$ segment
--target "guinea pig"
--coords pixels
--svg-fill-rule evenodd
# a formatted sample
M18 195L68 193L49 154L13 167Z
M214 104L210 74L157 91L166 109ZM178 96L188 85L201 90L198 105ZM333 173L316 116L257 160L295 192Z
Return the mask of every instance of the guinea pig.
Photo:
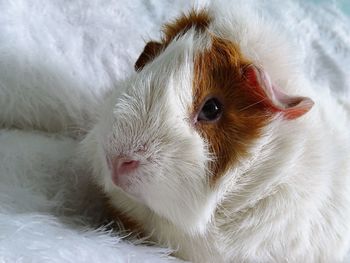
M128 222L132 231L139 231L156 243L174 249L174 254L182 259L197 262L340 262L348 251L350 232L350 153L349 118L345 110L330 97L324 99L306 76L292 64L294 51L289 45L286 37L266 17L241 5L233 8L212 6L192 11L165 25L161 40L148 42L135 65L136 72L106 96L97 122L81 143L82 151L88 160L96 180L108 197L113 210Z

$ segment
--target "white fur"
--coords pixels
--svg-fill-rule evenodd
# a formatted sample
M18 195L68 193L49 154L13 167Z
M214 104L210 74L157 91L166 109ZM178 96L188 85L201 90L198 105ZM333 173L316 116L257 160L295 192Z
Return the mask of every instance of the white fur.
M125 94L120 96L110 94L100 115L100 120L84 142L84 149L93 164L97 181L102 185L116 207L141 223L154 240L178 249L177 256L197 262L337 262L343 259L349 246L350 228L348 221L350 217L350 137L347 131L350 126L349 117L344 108L333 98L318 91L318 85L299 69L300 65L293 52L293 47L280 32L281 28L272 25L267 17L253 10L250 5L241 3L229 8L222 3L209 6L209 12L215 17L209 28L212 34L231 40L240 46L244 55L269 72L273 81L290 94L309 96L316 102L315 107L305 116L293 121L284 120L279 116L267 127L263 135L250 150L251 157L240 160L214 187L209 184L210 175L206 168L209 158L206 144L192 126L189 111L191 107L193 94L188 94L188 90L192 90L193 56L208 45L206 37L199 37L190 31L170 44L168 48L142 70L123 83ZM129 185L122 190L113 185L106 160L119 155L126 155L141 161L141 167L130 177ZM142 154L137 153L141 144L144 148Z

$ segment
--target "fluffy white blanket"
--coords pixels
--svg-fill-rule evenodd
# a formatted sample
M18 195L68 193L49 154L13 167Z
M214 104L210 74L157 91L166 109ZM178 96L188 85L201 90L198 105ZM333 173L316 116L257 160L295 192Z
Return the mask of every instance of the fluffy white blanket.
M105 91L113 87L113 83L123 78L133 70L133 63L142 49L146 38L158 38L160 25L189 6L189 2L185 0L172 1L148 0L59 0L55 1L39 0L0 0L0 107L0 122L15 110L32 111L33 115L63 123L65 119L62 112L46 112L39 107L26 109L27 98L21 95L26 88L36 85L39 89L59 89L69 99L73 97L93 103ZM36 132L9 130L0 130L0 262L163 262L172 261L166 249L133 244L121 239L122 234L118 235L96 226L102 216L100 207L101 199L89 183L89 179L72 168L72 158L78 142L63 135L52 135ZM278 23L290 24L289 33L300 51L300 59L304 60L304 70L310 71L310 79L328 84L329 89L342 96L350 89L350 40L349 19L333 6L327 5L317 6L311 3L272 0L262 5L263 10L270 13ZM84 105L78 103L67 109L79 112L84 112ZM10 89L15 96L10 96L5 92Z

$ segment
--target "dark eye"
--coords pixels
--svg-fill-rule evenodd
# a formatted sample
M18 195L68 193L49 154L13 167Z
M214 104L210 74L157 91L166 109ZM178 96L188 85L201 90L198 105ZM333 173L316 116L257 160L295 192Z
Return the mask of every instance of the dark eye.
M214 121L218 120L221 116L223 111L223 109L222 105L218 99L214 98L211 98L206 101L198 115L197 120L200 121Z

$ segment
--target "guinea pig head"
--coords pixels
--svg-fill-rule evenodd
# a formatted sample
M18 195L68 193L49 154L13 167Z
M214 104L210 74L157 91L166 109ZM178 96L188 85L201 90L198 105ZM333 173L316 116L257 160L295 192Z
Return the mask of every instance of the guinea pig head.
M289 96L272 82L267 72L244 57L236 43L216 36L210 30L210 17L204 12L192 12L165 27L163 41L148 43L135 65L137 72L123 83L123 89L119 89L108 95L101 114L101 118L87 138L89 144L94 144L93 163L98 182L112 199L122 193L164 218L188 232L202 232L214 213L219 197L217 183L218 179L233 173L234 169L241 159L249 158L250 148L261 135L262 129L272 121L277 114L287 121L297 118L308 112L314 103L308 98Z

